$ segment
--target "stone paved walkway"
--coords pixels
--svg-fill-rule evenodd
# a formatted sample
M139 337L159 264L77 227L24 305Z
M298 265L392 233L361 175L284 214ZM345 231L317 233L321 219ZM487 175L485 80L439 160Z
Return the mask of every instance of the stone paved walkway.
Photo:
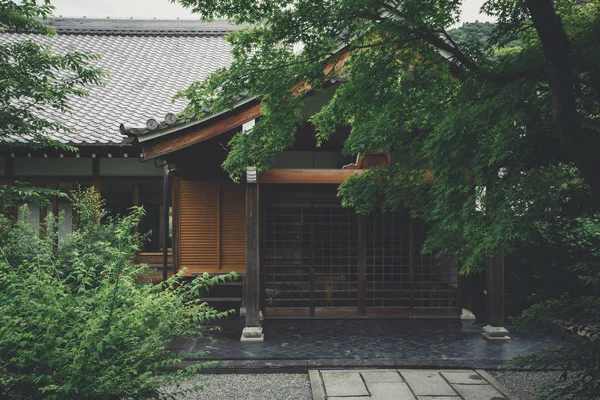
M541 353L545 348L561 346L560 331L552 335L521 333L509 328L511 341L488 341L481 338L482 325L476 325L470 328L463 328L460 321L452 319L376 319L296 320L292 319L264 321L265 342L239 342L244 321L233 317L217 322L222 330L206 332L204 337L176 338L172 344L173 350L194 353L205 352L201 359L221 361L220 368L229 370L245 369L282 369L303 370L333 368L441 368L494 369L515 356Z
M365 400L369 399L378 400L518 400L504 389L485 371L477 370L418 370L391 369L387 370L313 370L309 371L314 400Z

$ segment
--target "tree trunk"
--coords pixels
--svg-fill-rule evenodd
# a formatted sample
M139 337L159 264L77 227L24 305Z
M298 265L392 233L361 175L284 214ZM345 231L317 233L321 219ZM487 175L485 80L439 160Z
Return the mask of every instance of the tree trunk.
M568 37L562 25L560 18L556 13L551 0L526 0L525 3L530 13L532 21L540 39L547 65L546 69L550 91L552 95L552 107L555 124L555 134L561 141L564 147L567 159L573 162L577 167L595 195L600 198L600 134L593 130L584 128L583 118L577 111L577 93L578 81L572 65L572 56Z

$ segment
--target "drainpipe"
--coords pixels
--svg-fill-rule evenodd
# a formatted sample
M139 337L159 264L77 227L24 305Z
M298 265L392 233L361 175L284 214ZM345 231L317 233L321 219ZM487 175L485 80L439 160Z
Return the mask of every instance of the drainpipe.
M163 205L162 222L163 226L162 247L163 252L162 255L162 280L164 281L168 279L168 250L169 228L169 177L170 171L167 162L164 166L163 181Z

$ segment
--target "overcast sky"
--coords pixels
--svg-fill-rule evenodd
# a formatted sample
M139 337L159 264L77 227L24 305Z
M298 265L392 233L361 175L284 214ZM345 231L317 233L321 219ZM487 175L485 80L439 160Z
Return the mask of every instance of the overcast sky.
M146 18L169 19L180 18L184 19L195 18L195 16L179 5L172 4L167 0L52 0L52 3L56 8L55 14L67 17L97 17L104 18L108 17L117 18ZM484 0L464 0L462 21L489 20L486 16L479 14L479 9Z

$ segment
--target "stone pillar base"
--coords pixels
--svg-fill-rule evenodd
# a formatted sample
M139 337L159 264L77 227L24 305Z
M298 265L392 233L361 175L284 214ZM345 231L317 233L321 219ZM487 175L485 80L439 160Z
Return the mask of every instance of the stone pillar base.
M509 331L502 327L496 327L488 325L483 328L483 332L482 334L483 338L487 340L509 340L512 338L508 335Z
M460 317L463 329L471 329L475 323L476 321L476 317L470 310L462 308L462 312Z
M263 332L262 327L245 327L242 332L242 335L240 341L245 342L260 342L264 341L264 336Z

